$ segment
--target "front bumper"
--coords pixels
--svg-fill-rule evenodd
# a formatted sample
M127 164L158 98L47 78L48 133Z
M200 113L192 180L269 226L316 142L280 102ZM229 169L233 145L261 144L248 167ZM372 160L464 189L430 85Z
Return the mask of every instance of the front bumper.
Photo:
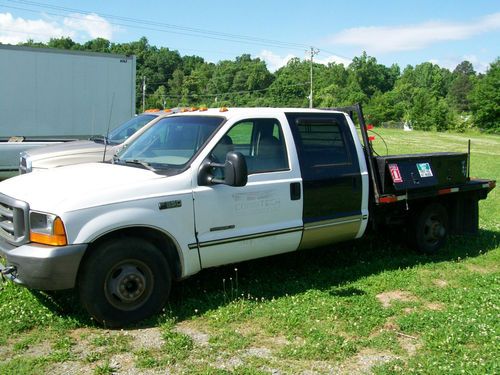
M6 260L6 265L0 263L0 271L3 276L18 284L25 286L32 289L45 290L56 290L69 289L75 286L78 269L82 258L87 248L87 244L72 245L57 247L43 245L30 243L17 247L10 244L4 240L0 238L0 256Z

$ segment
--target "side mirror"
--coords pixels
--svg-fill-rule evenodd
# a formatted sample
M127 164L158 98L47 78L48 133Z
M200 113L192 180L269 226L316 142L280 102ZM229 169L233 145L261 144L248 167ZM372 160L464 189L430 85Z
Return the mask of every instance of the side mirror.
M202 186L217 184L223 184L236 187L245 186L248 179L247 164L244 155L239 152L232 151L227 153L225 163L223 164L215 163L208 161L208 160L201 165L198 177L198 184ZM215 178L212 173L212 168L219 168L224 169L224 179Z
M226 160L224 164L224 183L228 185L238 187L245 186L247 182L248 176L246 160L242 154L238 152L230 151L226 156Z

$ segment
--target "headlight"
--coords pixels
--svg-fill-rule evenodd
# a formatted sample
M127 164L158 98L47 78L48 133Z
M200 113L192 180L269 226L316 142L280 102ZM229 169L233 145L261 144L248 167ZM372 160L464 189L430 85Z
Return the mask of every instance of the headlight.
M59 246L63 246L67 244L67 240L64 225L61 219L55 215L51 214L36 212L30 212L30 241L48 245Z
M28 153L26 152L21 152L20 154L19 173L22 174L28 173L32 172L32 162L30 157Z

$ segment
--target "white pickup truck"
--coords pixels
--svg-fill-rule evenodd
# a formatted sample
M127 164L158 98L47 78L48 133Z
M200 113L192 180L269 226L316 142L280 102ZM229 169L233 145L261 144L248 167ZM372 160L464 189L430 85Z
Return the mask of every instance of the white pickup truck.
M77 288L83 307L98 321L114 327L138 321L159 311L168 299L172 280L181 280L205 268L360 238L367 229L397 225L408 226L416 248L429 252L436 251L443 245L448 233L475 232L478 228L478 199L484 199L496 183L490 180L471 180L468 176L468 154L449 153L375 157L372 153L360 105L338 110L255 108L213 109L175 114L161 119L119 154L112 163L81 164L18 176L0 183L0 254L4 259L0 273L14 282L34 289L49 290ZM361 126L362 144L351 114L356 112Z

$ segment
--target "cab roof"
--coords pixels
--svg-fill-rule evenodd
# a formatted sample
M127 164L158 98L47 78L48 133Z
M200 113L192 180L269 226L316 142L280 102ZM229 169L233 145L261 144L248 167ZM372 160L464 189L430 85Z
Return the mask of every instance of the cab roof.
M221 108L183 109L174 115L178 116L217 116L229 119L233 117L238 117L247 116L249 117L267 115L274 116L278 113L309 113L313 114L324 113L328 114L335 113L344 113L337 110L333 110L302 108L283 108L261 107L244 108L240 107L236 108L230 107L225 107Z

